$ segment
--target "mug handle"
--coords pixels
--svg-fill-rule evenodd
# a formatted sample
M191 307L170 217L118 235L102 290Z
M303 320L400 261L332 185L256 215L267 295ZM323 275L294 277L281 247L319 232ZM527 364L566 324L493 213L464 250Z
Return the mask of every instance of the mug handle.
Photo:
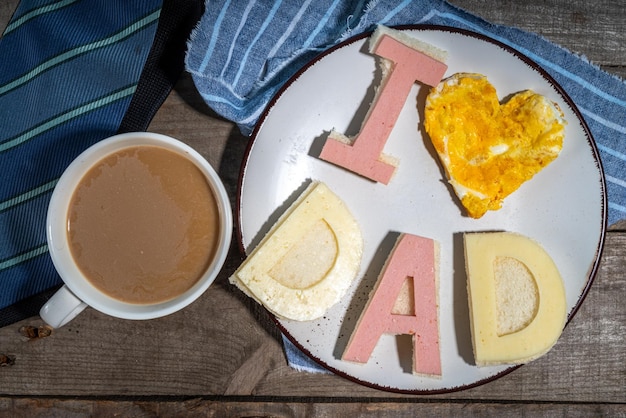
M47 324L54 328L59 328L68 323L87 307L87 305L70 291L66 285L63 285L43 306L40 310L40 316Z

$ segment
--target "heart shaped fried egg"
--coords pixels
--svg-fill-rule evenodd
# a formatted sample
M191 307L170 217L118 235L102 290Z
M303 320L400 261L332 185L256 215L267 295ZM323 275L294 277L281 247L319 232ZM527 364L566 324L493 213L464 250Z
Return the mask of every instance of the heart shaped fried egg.
M517 93L501 104L498 98L495 87L481 74L458 73L444 80L430 92L426 100L424 127L429 136L443 166L448 180L470 217L480 219L487 211L500 209L504 199L556 158L562 149L566 123L563 114L558 105L545 97L530 90Z

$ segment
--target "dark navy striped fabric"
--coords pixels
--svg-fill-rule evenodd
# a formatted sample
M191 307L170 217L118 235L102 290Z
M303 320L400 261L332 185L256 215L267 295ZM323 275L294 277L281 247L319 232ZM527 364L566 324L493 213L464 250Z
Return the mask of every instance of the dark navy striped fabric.
M45 226L47 206L52 190L63 171L78 154L97 141L116 133L132 99L153 42L162 7L162 0L137 1L117 0L23 0L15 12L0 41L0 202L0 309L61 284L47 253Z
M589 126L596 141L606 173L609 205L609 225L626 217L626 84L621 80L600 70L585 60L551 43L537 35L508 27L492 24L459 9L442 0L370 0L366 1L326 0L291 2L276 0L216 0L207 3L207 10L192 38L186 60L186 66L206 103L218 113L237 123L243 133L249 134L270 99L286 81L314 56L351 36L373 30L378 23L389 26L408 24L435 24L465 29L480 33L509 45L535 61L557 80L577 105Z

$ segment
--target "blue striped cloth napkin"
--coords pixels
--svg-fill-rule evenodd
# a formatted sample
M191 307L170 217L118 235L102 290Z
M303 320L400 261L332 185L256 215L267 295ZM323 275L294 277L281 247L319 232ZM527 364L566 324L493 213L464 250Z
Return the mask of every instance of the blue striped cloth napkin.
M441 0L365 1L322 0L295 2L276 0L255 0L245 1L218 0L206 2L206 11L192 35L186 59L186 66L206 103L220 115L237 123L243 134L250 134L269 100L291 76L316 55L351 36L375 29L376 25L428 24L450 26L480 33L506 44L524 54L542 66L563 87L580 109L596 141L606 173L609 205L609 225L626 217L626 83L600 70L586 60L536 35L513 28L490 23ZM286 352L291 365L299 370L320 371L320 367L301 354L289 341L285 341Z
M94 143L118 132L144 130L183 69L185 43L202 10L202 3L189 0L145 0L141 1L111 0L22 0L0 39L0 209L0 326L34 315L60 282L47 251L45 228L47 207L53 188L64 170L77 155ZM175 42L173 35L186 31L185 37ZM167 54L168 60L160 59Z

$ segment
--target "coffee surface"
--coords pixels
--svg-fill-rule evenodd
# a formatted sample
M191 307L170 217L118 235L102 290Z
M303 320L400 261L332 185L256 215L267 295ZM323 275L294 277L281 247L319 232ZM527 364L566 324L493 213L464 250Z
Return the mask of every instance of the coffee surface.
M155 146L137 146L118 151L97 163L81 180L71 200L68 215L68 236L72 255L82 272L94 286L115 299L136 304L152 304L170 300L190 289L206 271L215 254L219 237L219 214L215 197L205 176L195 164L185 157L167 149Z

